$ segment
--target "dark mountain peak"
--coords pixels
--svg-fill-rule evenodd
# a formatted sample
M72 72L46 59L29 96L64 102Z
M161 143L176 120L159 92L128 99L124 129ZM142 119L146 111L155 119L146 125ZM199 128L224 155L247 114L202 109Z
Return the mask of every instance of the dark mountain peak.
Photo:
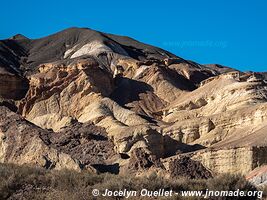
M25 36L21 34L17 34L13 36L8 39L17 40L28 40L30 39Z
M43 63L59 61L70 59L82 56L92 56L102 60L101 62L105 65L109 65L114 62L113 58L124 57L132 58L140 61L149 60L163 60L163 59L176 56L167 51L138 41L128 37L110 34L101 32L88 28L71 27L48 36L37 39L30 39L20 34L18 34L6 40L2 40L0 43L0 64L6 68L14 68L19 69L23 64L28 72L35 71L36 67ZM23 63L23 61L27 61L27 63Z

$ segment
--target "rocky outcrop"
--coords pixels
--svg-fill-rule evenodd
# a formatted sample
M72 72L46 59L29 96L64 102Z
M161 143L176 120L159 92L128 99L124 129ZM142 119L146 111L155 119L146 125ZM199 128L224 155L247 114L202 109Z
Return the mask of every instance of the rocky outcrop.
M74 122L73 124L69 126L64 128L59 132L54 134L46 135L41 135L42 139L49 142L49 146L54 148L64 153L70 155L74 159L78 160L81 166L81 167L101 165L105 165L112 164L116 159L116 154L114 150L114 146L112 141L108 138L106 133L104 129L96 126L89 122L82 124L78 122Z
M158 168L164 170L165 170L164 166L158 158L150 153L146 152L145 151L143 148L137 148L133 150L129 156L127 164L124 164L123 169L123 171L128 172L134 173L141 172L145 170L149 171L150 170L153 168Z
M192 158L202 163L207 169L211 170L214 174L227 173L239 173L245 175L257 167L267 163L266 157L267 147L238 147L240 148L218 149L214 149L216 150L211 149L198 152Z
M77 118L81 115L84 108L91 102L97 101L102 96L106 96L110 94L112 90L112 80L107 72L98 67L98 63L94 59L90 59L76 61L66 66L64 63L40 65L38 73L30 77L30 87L26 96L19 104L19 112L28 120L43 128L51 128L56 131L70 122L71 118Z
M236 71L215 77L209 82L178 100L176 106L171 105L168 109L163 112L164 115L163 120L173 124L163 127L163 133L172 137L172 138L185 143L189 143L200 144L206 146L210 146L223 140L228 141L228 138L235 137L240 139L241 138L252 133L264 125L266 118L266 103L267 85L261 81L252 82L240 81Z
M35 165L47 168L48 169L63 169L65 168L75 170L87 170L97 172L106 166L115 165L117 159L113 143L107 137L106 133L102 128L94 126L92 123L88 123L82 124L75 122L70 126L63 129L59 133L55 133L52 131L42 129L27 121L18 115L12 112L5 107L1 106L0 109L0 132L1 136L0 149L0 161L10 163Z
M185 156L178 159L175 159L169 163L169 173L174 177L185 177L191 179L202 179L211 178L212 176L211 172L206 169L200 162L192 160L188 157Z
M1 137L0 146L0 161L9 163L24 164L36 165L47 168L61 169L64 168L76 170L80 169L79 163L66 154L62 153L55 149L50 147L41 139L40 134L42 132L49 135L48 131L42 129L26 121L21 117L2 106L0 108L0 139Z

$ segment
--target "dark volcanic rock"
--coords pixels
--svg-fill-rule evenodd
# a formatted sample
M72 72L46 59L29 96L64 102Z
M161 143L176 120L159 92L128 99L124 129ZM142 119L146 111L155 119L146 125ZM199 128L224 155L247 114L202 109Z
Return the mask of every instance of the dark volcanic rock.
M206 169L200 162L192 160L188 157L185 157L185 156L178 159L176 159L172 161L170 161L169 168L169 173L174 177L186 177L191 179L208 178L212 177L212 176L211 172Z
M49 136L50 138L51 146L67 154L71 155L71 157L80 161L82 165L100 165L100 164L104 165L108 163L111 164L111 158L115 156L114 146L112 142L108 138L106 133L104 129L96 126L89 122L83 124L78 122L76 122L71 125L67 127L62 129L59 133L53 134Z
M0 41L0 66L11 72L16 72L16 73L28 71L35 71L35 67L43 63L58 61L63 59L66 51L74 47L80 48L84 45L93 41L98 41L106 45L116 53L128 55L133 58L142 60L147 59L162 59L174 55L161 49L141 43L128 37L112 35L85 28L70 28L54 34L40 39L31 40L23 36L14 36L9 39Z
M147 154L143 148L138 148L134 150L131 153L128 166L128 170L140 171L141 170L148 169L153 166L153 167L164 168L164 167L160 161L160 160L155 157L157 156Z

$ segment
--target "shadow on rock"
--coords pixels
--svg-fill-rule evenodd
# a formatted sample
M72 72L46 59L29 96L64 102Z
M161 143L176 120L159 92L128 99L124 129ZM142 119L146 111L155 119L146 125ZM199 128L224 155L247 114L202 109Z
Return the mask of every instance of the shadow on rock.
M145 93L148 91L153 91L153 88L149 85L143 82L119 76L115 78L115 83L117 87L110 96L111 99L115 101L120 105L122 106L131 102L140 100L139 94L144 93Z
M165 135L164 138L164 149L165 154L164 156L165 158L168 157L181 153L186 153L196 151L201 149L205 149L206 147L199 144L197 144L191 145L180 142L174 139L167 135Z

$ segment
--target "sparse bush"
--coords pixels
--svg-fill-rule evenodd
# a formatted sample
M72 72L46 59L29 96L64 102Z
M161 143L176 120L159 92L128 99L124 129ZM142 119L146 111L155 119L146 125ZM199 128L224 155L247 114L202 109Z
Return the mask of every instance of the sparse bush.
M223 174L225 175L220 175L212 179L208 180L207 184L207 188L210 190L229 191L234 191L238 189L242 191L257 191L256 187L246 180L244 176L236 174L235 175L229 174ZM245 196L247 197L239 197L239 199L255 199L255 197L251 197ZM214 198L210 198L212 199L216 199L220 200L221 199L225 199L222 197L218 197ZM232 200L230 199L235 199L238 197L228 197L227 199Z
M105 189L114 190L123 190L123 189L139 191L144 188L153 191L160 189L179 191L192 190L204 191L208 188L210 190L234 190L239 189L245 191L253 191L257 189L241 176L228 174L219 176L212 179L204 180L200 179L196 180L192 179L180 178L169 179L153 174L141 177L126 176L107 174L101 174L99 175L86 172L79 173L74 171L64 170L59 171L53 170L47 170L40 168L25 166L18 166L11 164L0 164L0 199L10 199L14 200L18 199L45 200L57 200L61 199L68 200L89 200L94 199L91 194L92 189L98 189L103 192ZM155 198L158 199L170 199L174 200L185 199L199 199L195 197L187 198L183 198L179 196L174 196L170 198ZM149 198L131 197L130 199L147 199ZM220 198L216 197L216 199L231 199L228 197ZM115 197L107 199L120 199ZM235 197L234 199L243 199ZM103 196L102 199L106 199ZM250 199L256 199L256 197ZM266 187L264 190L267 191Z

